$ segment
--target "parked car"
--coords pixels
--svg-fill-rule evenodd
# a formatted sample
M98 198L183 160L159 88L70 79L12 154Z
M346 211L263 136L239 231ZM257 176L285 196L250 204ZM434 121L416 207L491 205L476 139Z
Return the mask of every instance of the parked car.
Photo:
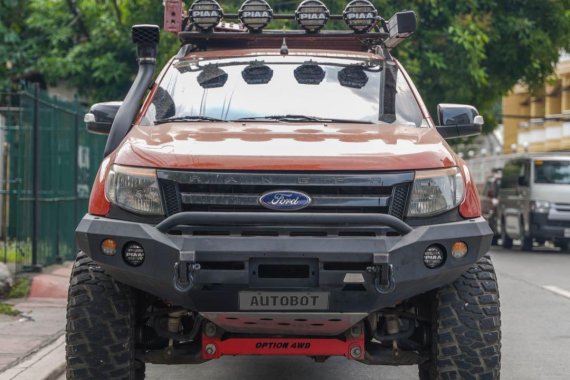
M551 241L563 250L568 251L570 240L570 155L538 155L530 157L517 158L507 162L504 167L499 193L499 227L503 248L512 248L514 238L520 240L521 250L532 250L534 241L541 244L547 241Z
M493 174L487 178L482 192L480 195L482 214L489 224L494 234L492 242L493 245L497 244L498 238L501 237L497 227L498 201L498 193L501 181L502 171L501 169L495 169Z
M400 12L385 22L367 0L349 2L343 15L331 15L322 1L308 0L300 4L295 15L278 15L282 19L296 20L304 30L262 30L270 19L271 9L264 0L247 0L236 15L225 14L214 0L198 0L191 6L180 37L183 46L152 83L158 39L158 26L134 26L132 39L138 44L139 72L123 104L95 104L86 116L88 130L109 134L104 157L91 194L89 210L76 229L79 252L71 279L67 331L67 379L143 379L146 363L198 364L228 355L297 355L323 361L334 355L372 365L417 365L422 380L471 378L500 379L500 314L496 276L488 253L493 233L482 216L477 189L464 161L456 155L444 139L479 134L483 121L474 106L440 103L436 126L407 72L389 51L415 31L416 19L413 11ZM239 18L246 30L215 30L222 16ZM320 31L328 18L345 21L354 31Z

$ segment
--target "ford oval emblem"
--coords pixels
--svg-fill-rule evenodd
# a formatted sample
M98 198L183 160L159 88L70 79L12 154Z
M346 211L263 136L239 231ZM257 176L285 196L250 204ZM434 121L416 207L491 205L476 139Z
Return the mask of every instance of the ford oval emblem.
M288 190L280 190L278 191L273 191L263 194L259 199L259 203L263 206L269 209L281 211L293 211L303 209L311 204L312 200L307 194L298 191Z

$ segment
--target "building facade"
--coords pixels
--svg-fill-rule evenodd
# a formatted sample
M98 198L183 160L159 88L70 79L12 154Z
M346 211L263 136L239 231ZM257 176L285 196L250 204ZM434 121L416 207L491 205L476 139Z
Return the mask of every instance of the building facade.
M570 151L570 54L562 54L556 70L556 74L538 93L531 95L525 85L518 85L502 100L503 112L504 136L503 153Z

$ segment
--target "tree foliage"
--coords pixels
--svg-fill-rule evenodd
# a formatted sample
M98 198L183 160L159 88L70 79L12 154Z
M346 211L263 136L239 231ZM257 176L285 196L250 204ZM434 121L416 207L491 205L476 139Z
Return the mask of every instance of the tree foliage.
M394 52L413 77L431 111L439 102L462 102L477 105L493 126L493 106L517 81L523 81L537 89L552 73L561 49L570 50L570 0L373 0L381 15L387 18L398 10L413 9L418 15L418 33L399 47ZM126 92L136 70L134 48L130 41L130 26L136 23L151 23L162 24L163 11L160 0L0 0L0 86L8 84L10 80L27 78L38 74L49 83L66 82L77 89L81 95L93 101L121 98ZM174 36L163 33L160 48L159 64L163 63L177 50L178 42ZM287 0L268 0L276 12L291 12L301 1ZM339 0L324 0L333 13L340 13L347 2ZM242 1L222 0L222 4L227 11L236 11Z

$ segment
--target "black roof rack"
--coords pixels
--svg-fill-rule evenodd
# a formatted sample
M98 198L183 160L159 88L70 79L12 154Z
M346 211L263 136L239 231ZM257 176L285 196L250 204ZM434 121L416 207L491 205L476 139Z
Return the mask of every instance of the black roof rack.
M375 32L363 34L356 34L351 32L331 31L323 31L317 34L308 34L303 31L289 31L265 30L261 33L233 32L214 32L210 33L192 32L180 32L179 37L183 44L190 44L202 49L257 48L255 49L272 48L278 49L284 42L289 49L312 49L358 51L366 51L381 44L390 36L386 32Z

